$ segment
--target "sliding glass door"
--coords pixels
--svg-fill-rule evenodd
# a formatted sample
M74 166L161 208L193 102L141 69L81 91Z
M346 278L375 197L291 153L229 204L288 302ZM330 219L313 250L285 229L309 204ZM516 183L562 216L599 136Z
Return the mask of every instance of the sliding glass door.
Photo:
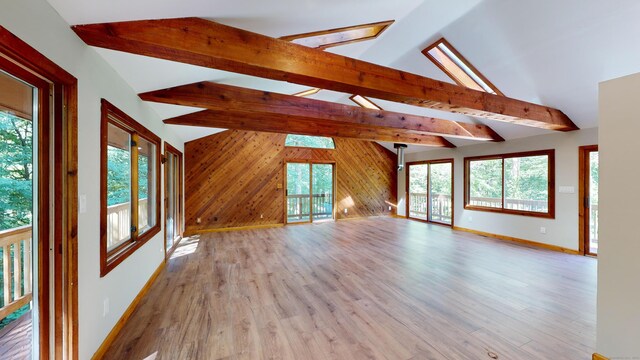
M429 164L429 221L436 222L452 225L452 212L453 208L452 201L453 164L451 160L446 162Z
M589 255L596 256L598 252L599 236L598 238L599 226L598 187L599 183L599 154L597 145L580 147L580 193L581 197L580 210L580 235L582 243L581 247L585 255Z
M286 178L287 182L286 191L286 223L295 223L308 222L333 219L334 197L334 164L321 164L299 163L290 162L286 164Z
M40 336L40 323L46 324L47 319L39 320L48 313L39 313L37 291L48 288L48 281L38 282L38 228L40 212L38 208L38 182L40 169L38 159L38 122L39 116L46 118L46 114L39 114L40 108L38 98L41 94L36 87L0 69L0 181L2 191L0 191L0 358L35 358L39 352Z
M409 218L444 224L449 225L453 224L453 159L441 160L427 161L412 163L407 163L407 213Z
M180 239L182 234L182 153L172 146L165 142L165 220L165 233L166 253L169 255Z
M333 164L312 164L312 215L314 221L321 220L333 219Z

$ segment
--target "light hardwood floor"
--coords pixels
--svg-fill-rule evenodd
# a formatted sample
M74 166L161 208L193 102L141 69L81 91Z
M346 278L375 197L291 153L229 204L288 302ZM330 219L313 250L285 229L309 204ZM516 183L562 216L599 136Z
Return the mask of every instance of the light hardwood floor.
M107 359L471 359L491 359L490 354L502 359L589 359L595 348L596 259L529 248L429 224L393 218L372 219L289 226L281 228L206 234L181 245L106 354Z

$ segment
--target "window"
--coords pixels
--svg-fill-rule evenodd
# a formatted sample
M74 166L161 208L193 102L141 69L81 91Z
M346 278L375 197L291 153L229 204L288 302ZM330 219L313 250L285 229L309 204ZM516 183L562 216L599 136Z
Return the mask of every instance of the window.
M369 99L363 96L359 95L352 95L349 99L351 100L360 106L364 108L375 110L382 110L382 108L376 104L374 103Z
M305 90L291 95L294 95L292 96L303 97L310 96L318 93L321 89L319 88L313 88L306 90Z
M503 96L504 95L452 46L443 38L421 51L422 53L459 85L467 87L475 90L482 91Z
M544 150L540 151L465 158L465 209L500 212L514 214L554 218L554 150Z
M331 47L378 38L377 37L383 32L395 21L391 20L382 22L353 26L313 32L293 35L281 37L280 39L313 48L325 49Z
M104 276L138 248L160 231L159 195L160 138L108 102L102 99L102 113L101 208L101 275Z
M335 149L335 145L333 139L328 137L312 136L303 135L289 134L286 138L285 142L285 146L296 147L322 148L327 149Z

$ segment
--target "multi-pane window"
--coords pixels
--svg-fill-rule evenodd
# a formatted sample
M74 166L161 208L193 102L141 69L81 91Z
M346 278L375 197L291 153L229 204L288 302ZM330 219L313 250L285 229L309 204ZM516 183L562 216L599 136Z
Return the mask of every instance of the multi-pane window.
M545 150L533 152L497 155L465 158L465 209L492 211L533 216L554 217L554 150Z
M152 237L159 232L159 160L160 138L105 100L102 100L102 153L101 170L102 174L101 193L102 199L101 230L101 272L103 276Z

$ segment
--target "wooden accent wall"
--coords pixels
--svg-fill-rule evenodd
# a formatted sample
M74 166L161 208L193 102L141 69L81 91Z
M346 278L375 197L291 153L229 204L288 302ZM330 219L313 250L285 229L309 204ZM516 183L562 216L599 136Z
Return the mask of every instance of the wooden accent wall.
M396 155L375 142L335 138L336 150L284 147L286 135L281 134L233 130L228 130L223 132L185 143L185 161L186 229L188 233L212 229L280 224L284 224L284 167L285 161L331 161L336 163L336 199L337 219L395 214L395 208L390 212L386 201L396 205L397 199ZM346 206L348 214L343 213Z

